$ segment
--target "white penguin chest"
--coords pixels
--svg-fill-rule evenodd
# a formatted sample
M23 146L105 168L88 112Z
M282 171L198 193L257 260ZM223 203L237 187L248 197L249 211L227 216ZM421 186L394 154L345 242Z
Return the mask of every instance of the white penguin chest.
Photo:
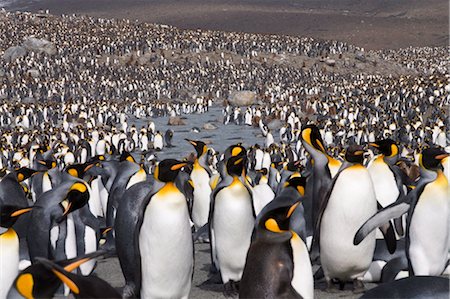
M298 293L304 298L314 298L314 284L313 279L312 268L307 247L298 235L294 234L290 241L292 249L294 269L293 270L293 276L291 284Z
M187 205L185 196L172 184L168 183L157 193L152 198L145 210L143 221L139 236L139 240L141 256L142 274L142 283L141 298L186 298L189 294L191 282L191 278L193 266L193 246Z
M448 182L444 175L440 173L435 181L427 185L424 189L417 203L412 216L409 230L410 246L409 250L411 262L416 275L440 275L444 269L449 249L450 219L450 204Z
M6 298L8 292L12 284L18 273L19 259L19 240L17 235L15 231L10 229L0 236L0 294L0 298Z
M368 169L374 185L376 197L379 203L384 207L394 202L397 198L399 194L394 174L392 172L389 168L387 164L382 161L375 160Z
M254 223L253 210L250 194L244 185L236 178L232 184L218 192L215 199L215 206L213 222L215 245L220 267L222 278L225 284L230 280L239 281L242 275L249 246Z

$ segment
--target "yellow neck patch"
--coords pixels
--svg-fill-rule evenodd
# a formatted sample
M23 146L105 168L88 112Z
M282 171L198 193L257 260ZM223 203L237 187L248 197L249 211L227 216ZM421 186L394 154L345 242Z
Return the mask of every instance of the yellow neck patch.
M168 182L158 191L158 195L167 196L169 196L169 194L177 192L180 192L173 182Z
M26 298L29 299L33 298L33 294L32 294L34 282L32 275L30 273L26 273L19 276L16 283L16 288L21 295Z
M18 238L16 233L14 229L10 228L6 231L6 232L0 235L0 238L5 239L9 239Z

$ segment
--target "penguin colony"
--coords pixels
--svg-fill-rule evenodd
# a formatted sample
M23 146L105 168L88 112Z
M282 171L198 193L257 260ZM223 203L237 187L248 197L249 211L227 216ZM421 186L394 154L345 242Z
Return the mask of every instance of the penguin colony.
M450 228L448 123L449 85L444 59L447 49L408 49L395 52L372 53L413 72L397 75L330 73L315 64L308 69L266 62L269 56L284 53L314 57L353 53L362 49L339 42L317 41L313 39L215 32L187 31L147 24L72 16L42 18L31 14L2 12L0 48L3 52L31 35L51 39L57 47L54 54L30 50L23 56L5 62L0 72L1 177L0 186L0 298L29 298L71 294L78 298L188 298L192 286L195 241L210 243L211 269L207 283L223 284L224 294L244 298L314 298L314 284L324 280L327 292L338 292L350 282L355 293L365 292L364 281L380 282L379 286L363 294L363 298L402 297L449 297L448 279L442 276L448 265ZM230 90L256 89L259 103L246 108L224 103L223 122L259 127L261 144L234 143L221 152L195 138L184 140L195 154L159 160L155 151L171 151L175 130L156 127L151 118L206 112L215 102L226 99ZM117 255L127 285L120 292L93 274L97 260ZM137 118L148 122L139 129L133 123ZM212 50L221 52L220 58L208 58ZM38 69L39 77L30 76L29 69ZM242 61L233 61L232 54L242 57ZM413 60L430 54L430 59ZM187 59L194 52L198 60ZM119 66L124 57L131 58Z

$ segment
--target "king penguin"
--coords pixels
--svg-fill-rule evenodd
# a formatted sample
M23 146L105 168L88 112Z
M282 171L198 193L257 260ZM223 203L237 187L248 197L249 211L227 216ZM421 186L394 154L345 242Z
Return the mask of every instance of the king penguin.
M406 267L409 271L410 276L415 275L422 275L437 276L441 275L447 265L449 248L449 237L450 229L449 222L450 216L449 183L442 170L442 160L450 155L440 148L433 147L423 150L419 158L420 172L421 176L414 189L410 191L404 200L392 204L382 209L363 224L355 235L354 244L362 242L371 231L389 221L408 213L406 223L406 253L407 263Z
M211 251L213 264L220 272L222 281L225 285L225 292L230 294L237 292L236 285L241 279L254 225L255 217L254 209L252 203L252 195L251 188L248 184L246 177L246 150L241 146L238 145L230 147L231 157L226 160L225 171L225 175L212 193L209 224L210 224Z
M0 282L0 298L2 299L6 298L9 289L18 273L19 265L19 237L12 227L19 216L31 210L33 208L25 208L9 205L1 205L0 208Z
M240 298L313 298L314 292L314 288L312 268L307 247L301 238L291 227L290 219L299 203L298 202L291 206L280 207L270 211L261 217L261 220L256 228L258 238L253 241L249 249L239 291Z
M371 234L363 243L357 246L353 245L353 237L358 228L372 215L377 212L377 204L372 180L366 168L362 165L364 152L360 146L352 145L345 152L345 162L334 179L328 196L322 207L317 226L318 230L314 236L318 236L320 249L320 259L329 291L334 290L333 279L339 280L342 284L348 281L353 281L354 291L359 292L363 290L362 278L372 262L375 246L375 233Z
M189 143L193 145L196 151L197 156L194 162L192 171L190 175L191 180L193 183L194 191L192 207L192 219L196 229L198 229L207 223L209 214L211 192L212 192L210 184L211 171L208 165L208 149L205 143L201 141L197 141L186 139Z
M185 194L176 186L175 181L180 171L187 164L173 159L167 159L160 162L156 167L154 174L155 181L159 182L159 189L150 196L147 204L143 207L144 213L138 223L140 229L136 230L135 242L139 244L140 267L141 271L140 294L141 298L188 298L191 286L193 270L193 245L187 200Z

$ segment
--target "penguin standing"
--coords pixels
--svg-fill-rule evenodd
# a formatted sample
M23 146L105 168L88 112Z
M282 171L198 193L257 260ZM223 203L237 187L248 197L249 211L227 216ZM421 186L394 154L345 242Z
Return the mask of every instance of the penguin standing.
M375 233L371 234L363 243L357 246L353 245L353 237L357 230L367 218L376 213L377 205L373 184L367 169L362 165L364 152L361 147L355 145L348 148L345 155L345 162L335 178L328 197L322 208L318 224L318 232L321 263L327 283L327 289L331 291L334 287L332 280L337 279L342 283L353 281L354 291L358 292L363 290L362 278L372 262L375 246Z
M157 151L161 151L163 148L163 137L159 131L158 130L154 136L153 144L153 148Z
M247 252L250 245L250 240L254 225L255 216L252 204L252 193L246 179L246 150L241 146L233 146L231 149L231 157L226 160L225 175L214 190L211 197L211 206L209 223L210 225L211 251L213 264L220 272L222 281L225 285L225 293L236 293L236 283L240 281L244 268Z
M210 183L211 173L208 163L208 148L204 142L185 139L193 145L196 151L197 157L194 162L193 169L190 175L190 177L193 183L194 191L192 207L192 219L196 229L198 229L207 223L209 214L211 189Z
M193 267L193 243L190 224L188 207L186 197L174 183L180 170L187 164L173 159L168 159L160 162L156 167L154 174L155 180L159 182L160 189L150 196L147 204L143 208L144 212L140 221L141 227L137 231L138 235L136 240L139 245L139 251L141 272L140 293L141 298L188 298L191 286Z
M449 246L450 227L449 222L450 216L449 183L443 172L441 162L450 155L440 148L428 148L423 151L419 159L421 177L414 188L403 201L396 202L382 209L363 224L355 235L354 244L359 244L376 228L393 219L408 213L406 223L406 253L407 263L401 270L409 269L409 275L421 275L436 276L441 275L447 265Z
M398 147L393 140L387 139L371 143L370 145L380 150L381 154L374 159L368 166L368 170L374 184L377 201L383 207L390 205L397 200L400 196L404 196L402 179L401 174L401 170L395 165L399 158L399 151Z
M270 202L274 199L275 195L274 191L271 188L268 183L268 169L264 168L259 170L257 176L255 180L255 185L252 189L253 195L252 194L253 199L253 203L256 215L258 215L263 208Z
M289 206L282 206L268 212L261 217L259 222L255 228L257 237L252 243L248 252L246 264L240 285L239 296L242 298L313 298L314 292L314 288L312 268L307 247L301 238L292 228L290 220L299 203Z
M19 266L19 238L12 226L16 221L18 216L30 211L32 208L22 208L17 206L7 205L1 205L0 208L0 282L0 299L6 298L8 291L12 284L18 272Z

